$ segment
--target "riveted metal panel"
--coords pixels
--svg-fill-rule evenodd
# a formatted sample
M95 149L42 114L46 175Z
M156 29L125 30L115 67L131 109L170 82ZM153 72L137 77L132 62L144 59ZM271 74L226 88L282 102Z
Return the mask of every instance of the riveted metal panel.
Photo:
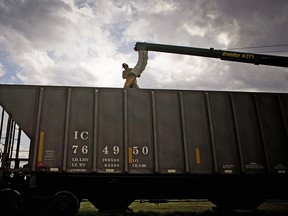
M288 156L287 158L288 151L288 147L287 132L285 129L285 121L284 117L281 113L281 108L276 94L259 94L255 97L257 97L257 104L259 108L260 123L261 125L263 136L263 144L266 149L266 153L267 161L270 166L271 172L278 173L287 173L288 161Z
M286 133L287 141L288 139L288 95L286 94L279 94L280 105L281 107L281 112L283 117L283 121Z
M258 119L255 107L253 94L245 93L235 93L233 94L235 106L235 110L238 126L238 131L240 139L240 144L242 148L243 157L245 172L248 173L261 173L265 172L266 163L265 160L265 156L262 143L261 138Z
M184 110L185 114L186 136L188 148L190 173L212 173L214 168L213 167L213 162L211 144L208 115L207 112L207 106L205 98L205 94L202 92L184 92L183 95Z
M159 167L159 173L185 173L184 157L183 142L181 121L181 117L180 104L178 92L172 91L155 91L156 113L156 117L157 143L158 147Z
M288 94L271 93L196 91L133 89L92 88L80 87L38 86L0 85L0 105L7 111L26 134L32 139L29 162L33 161L31 170L52 171L84 172L134 174L181 174L185 173L196 174L210 173L237 174L244 172L249 174L266 173L270 172L280 174L287 173L288 160L287 156L288 150Z
M240 166L239 155L235 130L234 120L233 116L231 103L230 98L228 93L218 92L212 92L208 94L210 95L210 100L212 117L213 131L214 129L215 144L217 159L217 164L219 172L220 173L232 174L240 172Z
M58 171L62 170L63 161L64 141L65 124L66 102L67 92L65 88L55 88L51 87L44 89L42 103L42 108L40 112L39 138L38 145L37 160L37 164L39 168L45 167L49 168L53 168Z
M0 85L0 102L3 107L8 113L12 114L13 118L17 123L25 132L28 137L32 139L34 134L35 118L37 111L37 103L39 91L37 87L30 86L8 85Z
M153 127L152 104L152 99L151 92L147 90L148 91L129 91L127 96L128 100L128 111L127 109L128 125L127 129L128 135L128 154L129 172L132 173L150 174L154 173L154 156L153 133Z
M97 143L98 143L97 150L97 172L105 172L118 173L124 172L125 161L124 156L125 152L124 141L124 124L123 91L118 89L100 89L99 92L99 100L98 110L97 117L98 115L97 129Z
M68 136L67 158L67 162L66 166L68 171L73 172L88 172L92 171L93 154L94 148L93 141L94 106L94 93L93 89L81 88L74 88L71 93L71 97L70 108Z
M286 94L278 94L280 95L280 99L282 102L283 110L282 110L285 120L286 125L288 122L288 114L287 109L288 111L288 95Z

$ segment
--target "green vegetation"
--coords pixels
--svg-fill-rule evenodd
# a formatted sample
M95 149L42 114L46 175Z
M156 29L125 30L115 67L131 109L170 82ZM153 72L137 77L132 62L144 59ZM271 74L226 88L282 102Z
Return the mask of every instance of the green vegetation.
M102 215L109 216L115 215L119 216L123 215L134 216L225 216L284 216L288 215L288 202L266 202L259 206L256 210L252 211L240 211L220 212L213 209L214 206L211 202L205 201L174 202L162 203L157 204L146 202L142 203L138 201L133 202L129 207L132 210L128 212L119 213L100 213L90 202L86 201L81 203L81 206L79 211L78 216L98 216Z

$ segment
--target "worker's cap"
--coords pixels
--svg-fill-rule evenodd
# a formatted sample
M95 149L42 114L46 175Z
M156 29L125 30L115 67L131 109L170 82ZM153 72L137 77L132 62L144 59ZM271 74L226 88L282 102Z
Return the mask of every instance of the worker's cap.
M123 66L128 66L128 64L127 63L123 63L122 66L123 69L125 67Z

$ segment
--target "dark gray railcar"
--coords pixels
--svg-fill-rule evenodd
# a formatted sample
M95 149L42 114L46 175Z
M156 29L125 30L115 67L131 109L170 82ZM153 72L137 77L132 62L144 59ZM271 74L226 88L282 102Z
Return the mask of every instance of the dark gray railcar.
M136 90L132 89L79 87L12 85L0 85L0 105L9 117L7 121L2 116L0 132L7 131L2 152L0 184L2 203L12 203L20 209L38 215L50 211L70 215L76 215L82 199L89 199L99 210L112 209L124 209L136 199L208 199L220 208L255 208L267 199L287 199L288 131L288 94L278 93L207 91L145 89ZM12 129L11 125L16 123L31 140L25 166L20 166L21 159L11 138Z

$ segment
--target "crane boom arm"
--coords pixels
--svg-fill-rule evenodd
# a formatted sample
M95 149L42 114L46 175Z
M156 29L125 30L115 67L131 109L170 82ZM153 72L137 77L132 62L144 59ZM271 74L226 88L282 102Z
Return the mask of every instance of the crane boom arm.
M245 63L249 63L257 65L265 65L283 67L288 67L288 57L282 56L268 55L252 53L240 52L231 51L223 50L217 50L213 48L208 49L202 48L189 47L172 45L160 44L141 42L137 42L135 45L134 50L137 51L143 50L161 52L172 53L176 54L189 55L205 57L212 58L217 58L223 60L240 62Z

